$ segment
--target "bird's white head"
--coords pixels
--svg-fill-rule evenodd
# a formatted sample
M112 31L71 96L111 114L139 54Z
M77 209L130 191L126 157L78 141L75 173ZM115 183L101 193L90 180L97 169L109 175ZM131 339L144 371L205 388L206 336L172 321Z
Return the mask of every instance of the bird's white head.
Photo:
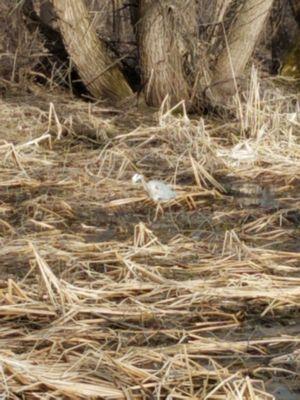
M143 175L136 173L135 173L132 178L132 183L135 184L136 184L143 181Z

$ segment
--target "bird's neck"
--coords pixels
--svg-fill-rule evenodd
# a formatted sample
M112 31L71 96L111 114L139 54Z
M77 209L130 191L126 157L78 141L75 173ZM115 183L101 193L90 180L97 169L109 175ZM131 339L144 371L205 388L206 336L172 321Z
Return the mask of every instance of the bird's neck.
M146 179L145 180L144 176L141 177L141 182L144 189L147 190L148 189Z

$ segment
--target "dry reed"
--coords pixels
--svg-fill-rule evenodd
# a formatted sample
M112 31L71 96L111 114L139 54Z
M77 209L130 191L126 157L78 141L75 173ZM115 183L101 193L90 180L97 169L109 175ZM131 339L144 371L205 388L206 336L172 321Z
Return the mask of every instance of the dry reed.
M70 399L93 398L118 399L274 399L272 385L299 391L300 258L298 236L300 155L298 118L295 101L278 91L261 87L254 69L246 101L232 107L233 118L227 122L166 111L147 115L136 110L108 109L74 99L62 93L26 95L1 100L0 117L0 266L0 397L7 399ZM141 189L132 185L130 179L134 171L173 183L180 194L173 202L164 204L155 221L156 207ZM275 209L262 206L263 190L269 186L277 204Z

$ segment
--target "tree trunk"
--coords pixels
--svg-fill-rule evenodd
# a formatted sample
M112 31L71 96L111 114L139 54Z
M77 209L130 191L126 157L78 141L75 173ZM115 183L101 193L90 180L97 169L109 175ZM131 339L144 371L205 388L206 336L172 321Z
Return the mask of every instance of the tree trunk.
M90 23L88 16L88 12L84 0L52 0L55 11L58 17L58 21L59 27L69 54L76 67L83 82L91 94L97 98L109 98L115 100L123 99L132 94L132 91L118 67L110 58L107 53L104 45L97 36L95 29Z
M236 90L236 81L242 74L253 52L254 47L261 32L274 0L245 0L238 15L230 30L227 40L228 46L226 45L218 58L214 71L211 89L212 97L217 101L223 101L234 94Z
M52 4L50 0L46 0L42 2L40 6L40 17L42 21L43 22L47 25L49 25L53 27L53 22L55 22L55 15Z
M215 24L212 28L212 32L210 40L210 44L211 48L216 41L219 35L222 34L222 25L224 21L224 17L229 7L233 0L216 0L215 2L215 6L213 12L213 20Z
M133 27L134 32L137 33L137 25L139 18L139 0L131 0L129 3L130 11L130 15L131 23Z
M214 13L216 18L216 22L220 22L223 21L224 16L232 0L216 0L215 8L215 12Z
M140 61L142 80L146 101L149 105L156 106L160 106L165 97L168 95L172 106L183 99L187 101L190 99L194 68L194 47L197 42L197 10L195 0L172 0L174 1L140 0L140 20L138 24L138 36L140 56Z
M289 0L292 11L295 19L298 25L299 28L300 26L300 4L299 0Z

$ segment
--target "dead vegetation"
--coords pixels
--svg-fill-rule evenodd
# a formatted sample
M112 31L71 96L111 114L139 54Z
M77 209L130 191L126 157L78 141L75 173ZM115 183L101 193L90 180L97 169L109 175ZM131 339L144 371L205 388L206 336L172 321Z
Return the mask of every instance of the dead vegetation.
M260 82L254 69L246 101L236 99L230 110L230 120L186 116L181 105L173 112L162 107L159 112L146 114L133 109L111 109L77 100L62 93L9 96L0 101L0 242L0 320L0 394L6 399L70 399L89 398L122 399L293 399L299 397L299 302L300 298L299 207L300 150L297 98L273 87L270 82ZM179 196L156 212L156 205L150 202L143 190L131 184L131 176L137 172L175 184Z

